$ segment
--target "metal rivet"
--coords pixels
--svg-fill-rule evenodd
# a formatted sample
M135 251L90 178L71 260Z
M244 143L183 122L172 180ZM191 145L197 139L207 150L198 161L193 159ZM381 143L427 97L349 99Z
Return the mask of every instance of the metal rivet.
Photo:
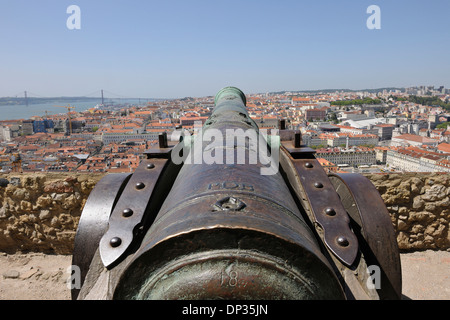
M145 186L146 185L142 182L138 182L137 184L136 182L136 189L138 189L139 190L144 188Z
M337 241L338 245L343 246L341 247L345 247L349 245L349 242L345 237L341 236L337 238Z
M119 237L115 237L111 239L110 242L111 247L115 248L116 247L120 246L122 241Z
M322 188L323 186L323 184L319 182L315 182L317 183L314 183L314 187L317 188Z
M147 169L151 169L155 168L155 165L152 163L148 164L147 165Z
M313 168L313 164L309 162L307 162L306 164L305 162L305 167L308 168Z
M325 211L326 215L331 216L332 216L336 215L336 211L332 208L326 208Z
M132 209L128 208L126 209L124 209L122 213L123 217L128 217L132 216L134 212L133 211Z

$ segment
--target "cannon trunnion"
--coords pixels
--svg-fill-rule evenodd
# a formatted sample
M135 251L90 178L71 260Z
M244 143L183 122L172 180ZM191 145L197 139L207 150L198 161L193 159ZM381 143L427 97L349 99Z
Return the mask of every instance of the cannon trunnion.
M194 136L182 132L178 143L172 145L163 134L158 149L146 151L146 157L133 174L111 174L102 179L92 191L81 216L74 246L73 265L79 271L79 283L71 289L73 299L338 299L398 299L401 295L401 274L399 254L395 236L388 212L378 193L369 180L357 174L327 175L315 158L313 150L301 145L300 133L282 128L279 134L269 134L259 129L247 113L245 96L238 88L226 87L216 95L214 112Z

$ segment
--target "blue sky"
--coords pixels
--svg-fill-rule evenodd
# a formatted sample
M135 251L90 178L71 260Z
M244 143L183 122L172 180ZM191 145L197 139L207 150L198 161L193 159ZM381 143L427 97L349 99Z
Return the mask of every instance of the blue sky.
M26 90L44 96L65 96L84 95L103 89L124 97L169 98L213 95L221 88L228 85L237 86L247 93L287 90L338 88L360 89L393 86L433 85L450 87L450 0L417 1L413 0L362 0L270 1L266 0L214 1L173 1L39 0L0 0L0 96L10 96ZM381 8L381 30L370 30L366 27L367 7L374 4ZM70 15L65 12L70 5L78 5L81 10L81 30L69 30L65 24Z

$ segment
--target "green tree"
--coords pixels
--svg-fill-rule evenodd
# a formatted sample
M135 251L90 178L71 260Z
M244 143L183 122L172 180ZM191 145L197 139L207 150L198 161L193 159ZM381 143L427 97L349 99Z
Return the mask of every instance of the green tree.
M338 121L337 116L335 112L332 112L329 116L330 121L334 122L332 123L337 123Z
M448 125L449 126L450 126L450 122L447 122L440 124L435 127L441 129L446 129Z
M450 111L450 103L447 103L443 101L438 97L436 96L432 97L414 96L410 96L408 100L411 102L424 105L433 106L440 106L447 110L448 111Z

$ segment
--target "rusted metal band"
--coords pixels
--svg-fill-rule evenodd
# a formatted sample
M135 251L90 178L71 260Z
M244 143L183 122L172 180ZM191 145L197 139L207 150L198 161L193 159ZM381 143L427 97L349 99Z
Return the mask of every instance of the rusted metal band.
M340 197L343 204L349 215L360 228L359 232L363 238L364 245L360 246L363 253L368 264L378 265L382 271L380 295L382 299L400 299L402 285L401 268L399 252L397 241L389 213L379 193L371 181L362 175L350 173L342 174L330 174L330 180Z
M358 253L358 242L357 238L350 228L350 220L345 209L327 175L319 163L314 157L312 153L307 157L300 159L294 159L286 149L282 146L280 154L280 159L281 165L299 200L305 209L314 226L320 225L323 241L329 250L343 263L348 266L352 265ZM297 153L302 153L302 150L296 150Z
M90 195L85 205L79 221L74 243L74 248L72 258L72 265L80 268L81 276L80 274L81 285L83 284L93 257L98 247L100 239L101 239L108 227L108 221L114 206L131 174L110 174L101 179L96 185ZM75 288L72 291L72 299L76 299L80 290Z
M144 159L131 177L115 207L109 220L109 229L101 239L99 248L102 261L105 267L109 267L114 263L122 256L132 243L137 230L141 225L152 195L154 189L160 175L169 160L167 159Z

